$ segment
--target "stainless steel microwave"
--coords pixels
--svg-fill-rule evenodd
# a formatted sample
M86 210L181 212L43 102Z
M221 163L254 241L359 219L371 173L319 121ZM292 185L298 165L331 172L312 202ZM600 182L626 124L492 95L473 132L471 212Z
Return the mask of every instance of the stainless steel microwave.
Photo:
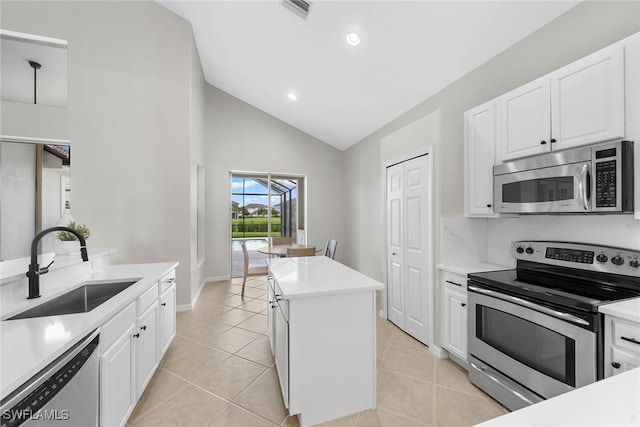
M633 141L614 141L540 155L508 162L494 166L494 210L499 213L541 214L562 213L628 213L634 211L634 202Z

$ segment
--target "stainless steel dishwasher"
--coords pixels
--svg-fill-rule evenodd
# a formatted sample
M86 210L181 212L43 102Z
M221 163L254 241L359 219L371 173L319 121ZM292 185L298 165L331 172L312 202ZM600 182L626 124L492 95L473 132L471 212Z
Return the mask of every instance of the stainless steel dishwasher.
M74 426L83 427L98 426L99 420L99 355L97 350L99 341L99 330L96 329L53 362L0 402L0 427L11 427L26 425L30 427L41 426Z

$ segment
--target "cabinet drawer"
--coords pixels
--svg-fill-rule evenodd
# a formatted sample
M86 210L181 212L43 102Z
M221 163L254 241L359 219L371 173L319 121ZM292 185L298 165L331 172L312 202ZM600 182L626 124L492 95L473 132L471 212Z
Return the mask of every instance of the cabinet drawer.
M177 271L173 270L172 271L165 275L159 282L160 290L159 289L160 294L164 293L167 289L169 289L176 279L176 272Z
M136 319L136 309L135 304L133 302L117 314L102 327L101 336L102 346L103 350L108 348L129 328L133 325Z
M630 351L640 355L640 325L626 322L618 319L612 319L613 338L612 343L613 345Z
M454 273L444 271L443 278L444 285L452 285L461 290L465 292L467 291L467 277Z
M140 314L144 312L148 308L155 302L157 301L158 295L158 285L157 283L152 286L140 296L137 300L137 313Z
M284 318L288 323L289 319L289 301L282 298L282 292L279 287L277 282L275 279L271 279L270 282L272 285L274 293L274 303L276 306L276 308L280 310Z

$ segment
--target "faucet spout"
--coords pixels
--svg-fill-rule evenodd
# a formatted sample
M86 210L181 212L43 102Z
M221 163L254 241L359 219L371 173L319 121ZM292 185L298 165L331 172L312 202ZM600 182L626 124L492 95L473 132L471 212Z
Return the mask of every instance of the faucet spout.
M86 262L89 260L84 236L77 231L71 228L63 226L57 226L43 230L37 234L32 241L31 248L31 258L28 272L25 274L29 279L29 291L27 299L32 299L40 297L39 282L40 275L47 273L50 265L42 269L40 269L38 262L37 246L40 240L47 234L57 231L64 231L69 232L77 236L80 243L80 248L82 260Z

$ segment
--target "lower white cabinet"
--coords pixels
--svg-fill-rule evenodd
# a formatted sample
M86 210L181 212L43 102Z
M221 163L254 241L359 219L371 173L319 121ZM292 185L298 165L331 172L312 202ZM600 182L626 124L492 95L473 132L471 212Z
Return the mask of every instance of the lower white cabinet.
M289 409L289 324L279 303L275 301L273 311L273 331L275 349L274 356L285 407Z
M176 287L173 283L168 289L161 294L159 302L159 330L158 361L164 355L176 334Z
M159 362L157 355L158 330L157 326L158 316L158 305L156 301L137 321L137 329L134 335L136 344L136 396L139 397L150 380Z
M452 354L462 361L468 362L467 343L467 291L466 286L467 280L464 276L448 272L443 272L443 311L442 334L442 346Z
M101 345L105 348L100 357L100 426L123 426L134 408L136 401L135 389L133 381L135 369L135 344L134 339L135 321L135 303L131 303L128 307L121 311L102 327L101 336Z
M624 319L618 318L614 316L606 315L605 320L605 378L640 366L640 324Z
M102 326L101 331L100 384L100 427L120 427L125 425L138 400L155 372L161 359L175 336L176 319L175 314L175 300L176 286L173 280L164 282L167 275L140 295L139 297ZM175 279L175 270L170 273Z

